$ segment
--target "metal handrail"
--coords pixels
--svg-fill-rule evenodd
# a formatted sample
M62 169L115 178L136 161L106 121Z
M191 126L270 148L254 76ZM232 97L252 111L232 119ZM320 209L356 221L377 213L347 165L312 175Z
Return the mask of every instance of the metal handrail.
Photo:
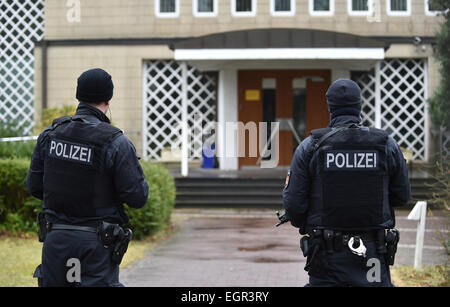
M279 124L276 129L271 133L271 136L269 140L265 145L261 154L257 162L257 166L261 164L262 157L266 155L265 154L268 149L269 144L271 144L273 138L275 133L279 130ZM301 140L294 128L292 123L289 119L288 122L288 124L292 132L298 143L301 143Z

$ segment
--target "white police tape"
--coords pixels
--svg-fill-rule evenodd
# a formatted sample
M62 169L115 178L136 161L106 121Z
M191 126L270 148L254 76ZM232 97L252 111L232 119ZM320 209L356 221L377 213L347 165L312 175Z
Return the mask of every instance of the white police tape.
M11 142L22 141L37 140L38 138L38 136L23 136L21 137L14 137L0 138L0 142Z

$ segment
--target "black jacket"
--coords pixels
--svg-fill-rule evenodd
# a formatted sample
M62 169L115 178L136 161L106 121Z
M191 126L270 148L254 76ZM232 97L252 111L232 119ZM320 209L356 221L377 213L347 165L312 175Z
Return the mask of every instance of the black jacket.
M312 167L314 148L314 141L310 135L299 145L295 152L291 165L289 183L283 190L283 204L292 225L299 228L304 228L308 223L309 196L312 179L311 178L315 171ZM389 183L388 189L390 207L394 207L406 205L410 196L410 186L407 166L401 150L393 138L389 137L387 143L387 156ZM358 116L342 115L334 118L330 123L329 127L338 127L361 122Z
M147 200L149 188L143 172L138 160L135 148L129 139L122 134L111 142L110 146L106 152L106 167L114 177L114 186L119 202L124 203L133 208L140 208L144 206ZM43 200L44 156L47 149L44 139L50 128L47 128L40 134L31 159L30 168L26 180L27 188L32 195ZM83 115L86 120L93 123L97 123L101 121L109 123L109 119L98 109L87 104L80 103L77 109L76 115ZM48 209L44 203L43 208L49 221L55 223L85 224L92 221L73 217ZM122 205L117 208L117 211L106 216L98 216L93 220L104 220L109 222L122 224L128 222L128 217L125 213Z

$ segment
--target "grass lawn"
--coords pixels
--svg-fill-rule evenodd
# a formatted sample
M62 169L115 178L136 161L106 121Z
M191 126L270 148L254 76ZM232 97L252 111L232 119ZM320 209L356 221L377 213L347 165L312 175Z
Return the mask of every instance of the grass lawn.
M0 237L0 286L37 286L37 281L32 276L35 268L40 262L42 244L38 242L37 238L4 237Z
M42 243L38 243L37 236L29 235L24 237L12 236L0 236L0 287L33 287L37 286L37 280L32 276L36 267L40 264L41 260ZM121 264L121 268L131 265L137 260L142 258L147 250L152 248L159 242L165 239L173 233L173 226L168 228L142 241L131 241L127 252L125 255Z
M411 266L402 266L398 265L391 268L391 275L393 283L398 287L450 287L450 266L448 265L425 266L420 270L416 270Z

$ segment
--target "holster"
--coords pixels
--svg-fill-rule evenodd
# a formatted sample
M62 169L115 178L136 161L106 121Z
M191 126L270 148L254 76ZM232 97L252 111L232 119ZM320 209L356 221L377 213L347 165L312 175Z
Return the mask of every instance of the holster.
M38 238L39 242L44 242L46 237L49 230L50 225L47 221L43 212L39 212L37 216L38 230Z
M395 255L397 251L397 246L400 238L400 234L398 230L394 228L395 229L389 229L386 233L386 239L385 237L387 253L386 254L387 262L389 265L393 265L395 260Z
M103 245L107 248L111 248L111 258L114 263L119 265L121 262L130 242L132 238L132 231L129 229L124 229L118 225L109 223L103 221L99 223L97 231L100 240Z
M302 251L304 257L306 257L308 256L310 251L309 244L309 236L303 236L300 240L300 247Z
M321 230L313 230L309 235L306 240L308 240L308 248L307 261L305 266L305 270L311 275L320 275L325 273L327 269L328 265L325 252L324 246L323 231Z
M123 258L123 257L127 250L130 241L131 241L132 237L132 233L131 229L126 228L123 232L123 235L119 236L119 237L114 246L112 253L112 261L117 264L120 264Z

